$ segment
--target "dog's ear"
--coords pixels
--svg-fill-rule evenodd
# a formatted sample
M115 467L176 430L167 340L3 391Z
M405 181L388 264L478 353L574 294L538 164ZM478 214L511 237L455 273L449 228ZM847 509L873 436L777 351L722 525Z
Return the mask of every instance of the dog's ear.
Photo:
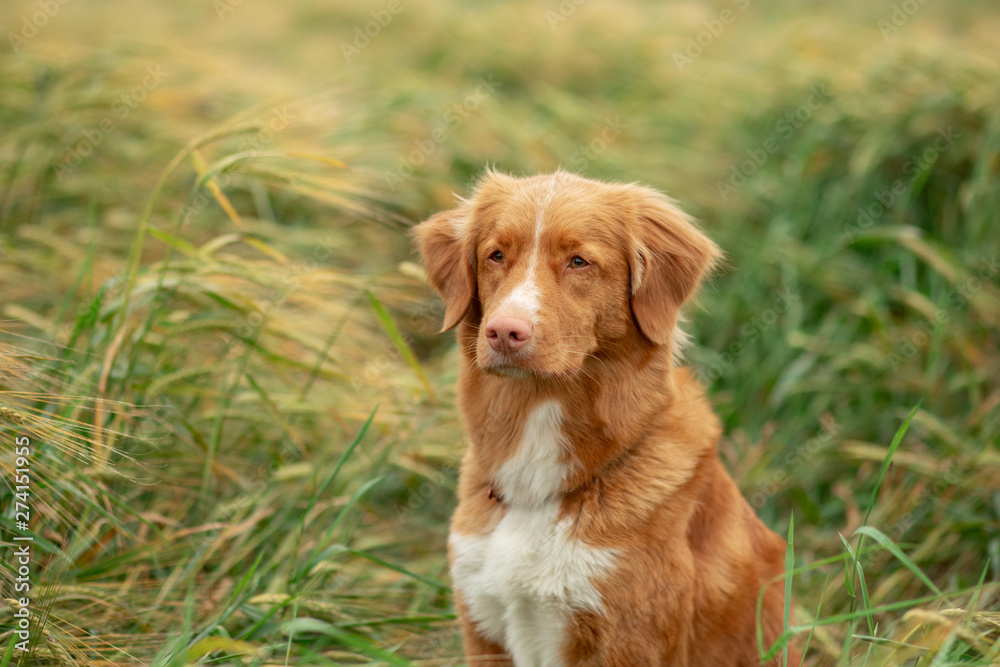
M633 313L641 331L650 341L662 345L669 344L673 338L681 307L695 292L702 278L721 257L721 252L670 199L655 191L642 188L636 211L636 227L631 264L631 304Z
M469 223L467 210L460 208L454 210L439 212L415 227L412 233L431 283L439 292L444 302L446 311L442 331L455 327L463 318L471 306L476 293L476 272L474 251L466 237L466 228Z

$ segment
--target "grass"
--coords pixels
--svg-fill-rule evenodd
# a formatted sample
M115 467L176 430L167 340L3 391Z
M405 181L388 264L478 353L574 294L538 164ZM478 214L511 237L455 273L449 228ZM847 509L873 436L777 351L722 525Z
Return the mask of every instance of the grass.
M894 6L852 1L835 5L590 3L569 7L450 0L400 11L348 62L340 49L384 4L328 6L297 0L272 6L244 3L66 3L28 41L0 54L0 435L2 439L0 664L315 664L462 665L443 550L463 441L454 406L455 352L451 336L437 336L442 310L414 264L405 228L450 202L487 163L525 174L561 166L594 177L643 181L678 197L728 253L728 264L689 314L696 345L689 354L726 426L721 456L762 518L792 542L784 586L793 593L787 624L808 648L807 665L987 665L1000 661L1000 539L997 535L1000 328L1000 127L994 37L999 26L990 2L924 6L885 38L879 28ZM31 438L32 607L36 617L30 657L14 651L14 441ZM680 68L674 56L727 8L736 18ZM40 5L14 1L0 11L15 34Z

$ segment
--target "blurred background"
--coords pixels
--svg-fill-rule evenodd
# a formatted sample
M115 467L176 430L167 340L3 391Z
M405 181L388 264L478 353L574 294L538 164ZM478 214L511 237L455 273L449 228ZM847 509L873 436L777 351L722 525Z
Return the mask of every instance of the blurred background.
M451 602L444 543L463 443L452 391L457 361L452 334L437 335L443 310L417 264L406 233L411 225L454 203L487 164L522 175L564 168L586 176L647 183L677 197L727 253L729 261L688 314L696 345L687 353L727 427L719 451L752 505L772 528L793 538L790 623L813 665L996 665L1000 622L1000 456L1000 187L1000 13L995 2L720 0L716 2L392 0L353 2L6 0L0 8L0 484L0 664L464 665ZM32 535L30 653L19 649L14 535ZM30 439L30 526L16 525L15 438Z

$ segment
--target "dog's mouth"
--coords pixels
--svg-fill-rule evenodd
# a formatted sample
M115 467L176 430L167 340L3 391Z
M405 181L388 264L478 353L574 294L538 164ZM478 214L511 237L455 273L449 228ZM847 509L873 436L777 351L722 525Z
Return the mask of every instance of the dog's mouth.
M483 372L508 377L526 379L535 376L535 370L531 366L529 360L524 358L520 354L510 355L497 353L491 350L484 350L480 349L476 356L477 365Z
M487 355L477 355L477 365L483 372L493 375L515 379L532 380L552 380L571 377L576 374L578 368L541 368L529 357L489 354Z
M532 379L538 376L532 371L525 368L506 364L496 364L482 368L489 373L505 377L519 379Z

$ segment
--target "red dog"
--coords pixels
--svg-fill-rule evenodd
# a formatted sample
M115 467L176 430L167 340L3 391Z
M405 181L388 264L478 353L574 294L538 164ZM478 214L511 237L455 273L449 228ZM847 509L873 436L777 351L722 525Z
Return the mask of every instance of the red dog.
M470 444L462 465L458 507L452 519L449 550L458 611L469 663L545 667L568 665L639 667L658 665L722 667L760 665L755 610L763 584L783 572L784 542L756 517L717 458L720 424L690 370L674 366L684 336L677 327L681 309L720 252L667 197L642 186L594 182L564 172L521 179L490 171L458 209L437 213L414 231L430 280L446 302L444 330L457 326L462 355L458 397ZM768 586L763 603L763 632L767 647L781 634L784 599L782 584Z

